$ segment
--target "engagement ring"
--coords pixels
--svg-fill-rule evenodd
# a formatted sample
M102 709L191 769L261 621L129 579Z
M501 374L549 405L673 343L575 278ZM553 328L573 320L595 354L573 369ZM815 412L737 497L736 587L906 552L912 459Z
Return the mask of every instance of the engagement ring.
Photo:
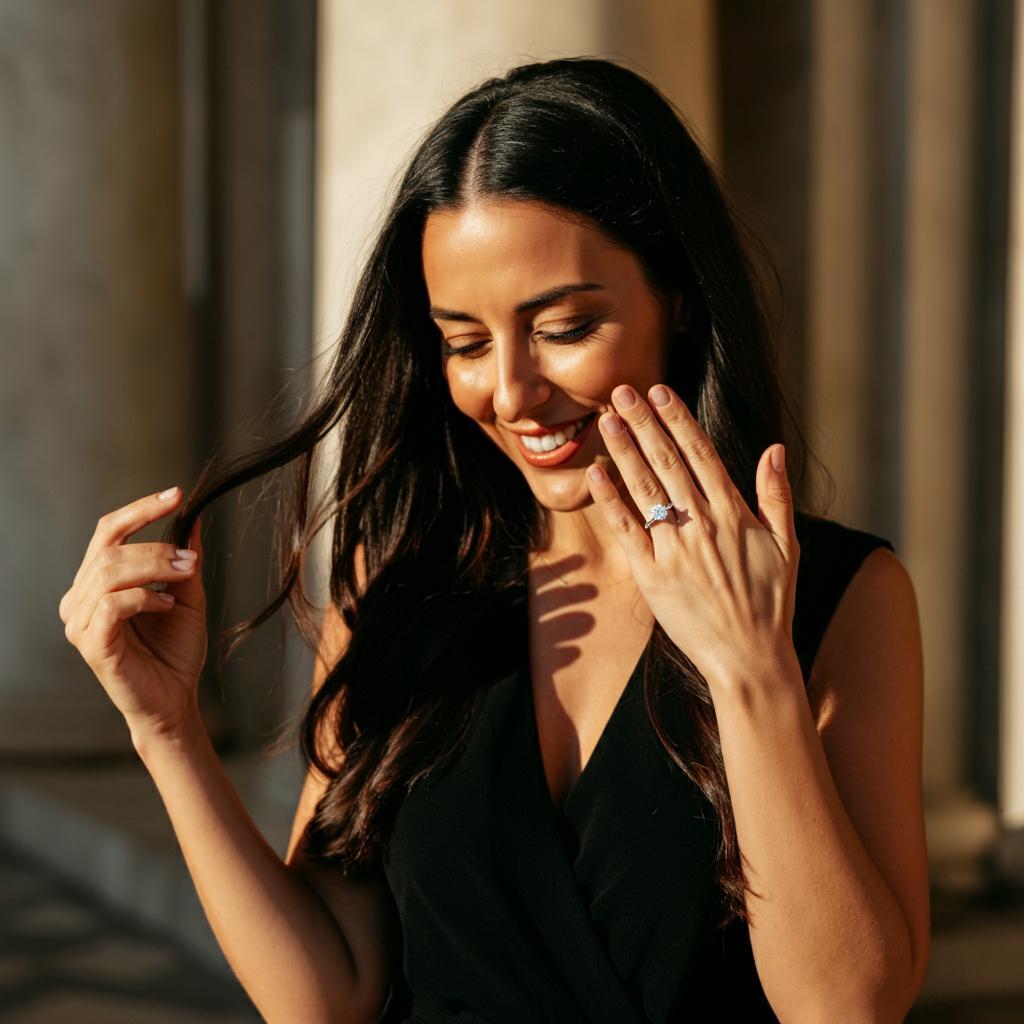
M673 503L667 504L656 504L651 508L647 519L644 524L644 529L649 529L654 522L661 521L667 519L669 510L673 509Z

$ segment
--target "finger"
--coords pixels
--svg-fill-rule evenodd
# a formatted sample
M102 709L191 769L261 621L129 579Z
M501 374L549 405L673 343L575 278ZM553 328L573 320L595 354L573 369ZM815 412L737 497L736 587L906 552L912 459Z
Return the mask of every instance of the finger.
M674 437L667 432L646 401L627 385L621 385L614 390L611 396L617 410L625 421L642 457L675 507L680 510L703 508L705 497L693 478Z
M59 608L59 616L66 623L73 618L92 577L101 566L125 560L135 560L141 558L172 561L179 558L198 558L200 553L186 549L177 548L172 544L163 542L151 542L102 548L92 560L81 568L78 582L64 595Z
M794 501L784 459L784 444L774 444L764 451L756 472L756 485L758 501L758 518L771 532L788 560L792 559L798 547L795 528ZM773 456L778 456L780 465L776 468Z
M90 565L81 572L79 583L66 592L59 605L58 614L65 625L73 615L80 601L83 590L82 582L98 565L110 561L118 560L123 557L133 558L172 559L179 557L178 553L186 549L178 549L172 544L159 542L133 544L129 546L121 545L102 549Z
M598 422L606 448L616 465L629 493L635 502L637 510L642 514L641 525L654 504L666 504L671 500L638 449L624 423L615 412L602 414Z
M83 559L83 567L103 548L122 543L150 523L161 519L177 507L182 497L182 490L176 486L166 491L145 496L100 517ZM162 498L161 494L168 495Z
M176 486L162 492L151 494L100 517L69 590L62 596L58 609L59 616L66 625L73 615L74 594L89 569L91 563L99 551L116 544L121 544L123 540L148 524L161 518L178 506L182 490Z
M690 478L700 489L710 504L715 505L733 504L738 499L743 501L717 451L715 445L682 399L668 385L660 384L652 387L648 392L654 411L681 453L689 472ZM654 399L667 396L667 402L660 404Z
M600 508L613 534L633 565L641 565L650 560L653 552L650 537L619 495L618 489L602 468L595 463L588 467L586 475L589 488L596 505Z
M204 610L206 601L204 588L203 573L205 554L202 538L202 529L201 516L197 514L190 530L188 541L188 549L196 553L196 572L171 582L170 586L174 593L178 604Z
M166 612L175 606L173 596L157 593L144 587L137 587L102 595L88 631L83 637L79 651L90 666L94 666L114 652L119 642L120 623L142 612Z
M196 572L196 559L181 559L165 556L159 557L133 558L129 557L115 558L108 557L94 563L90 574L83 583L81 598L66 631L67 636L84 633L88 628L100 600L110 593L159 581L174 583L193 577Z

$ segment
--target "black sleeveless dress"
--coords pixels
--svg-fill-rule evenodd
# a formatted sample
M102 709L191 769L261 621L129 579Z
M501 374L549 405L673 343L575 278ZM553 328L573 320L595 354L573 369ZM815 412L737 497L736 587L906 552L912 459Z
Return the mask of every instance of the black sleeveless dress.
M669 759L649 723L642 697L641 656L598 743L561 810L552 803L543 768L530 683L525 585L508 628L516 630L523 655L520 666L489 686L466 746L443 774L426 778L401 799L382 859L402 933L401 972L380 1022L616 1024L722 1021L776 1021L757 976L747 926L741 921L723 930L713 928L721 907L711 871L716 841L714 812L697 788ZM793 637L806 680L824 630L853 574L873 548L893 546L887 539L829 520L797 514L796 526L801 547Z

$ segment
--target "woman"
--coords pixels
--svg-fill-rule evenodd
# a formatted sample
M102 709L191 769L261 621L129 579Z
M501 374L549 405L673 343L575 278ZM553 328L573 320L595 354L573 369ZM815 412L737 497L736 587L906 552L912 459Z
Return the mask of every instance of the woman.
M184 507L178 490L143 498L102 518L60 614L74 643L126 718L134 745L159 788L217 940L256 1005L269 1021L453 1021L902 1020L920 988L928 956L929 912L920 771L922 665L914 587L888 540L795 507L784 449L801 480L806 449L786 435L773 338L751 266L714 176L678 114L648 81L609 61L579 58L523 65L470 91L427 132L404 172L360 281L333 365L310 413L278 442L225 469L207 468ZM289 600L307 637L314 631L301 579L302 556L321 524L334 519L330 596L301 743L310 767L284 862L262 839L227 780L199 719L195 687L207 651L199 512L218 495L278 467L294 467L294 502L281 513L282 589L240 636ZM342 440L330 502L310 512L310 485L319 444L337 424ZM123 544L137 529L177 509L167 538L190 552L181 563L169 544Z

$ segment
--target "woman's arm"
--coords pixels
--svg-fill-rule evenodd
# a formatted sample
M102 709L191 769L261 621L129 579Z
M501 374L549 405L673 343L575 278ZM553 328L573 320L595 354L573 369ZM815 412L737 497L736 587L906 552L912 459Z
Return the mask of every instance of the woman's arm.
M367 954L366 940L374 925L372 918L355 919L372 900L357 895L350 904L350 916L336 919L310 883L284 863L258 830L230 782L202 724L196 720L178 735L138 745L136 749L159 790L207 919L232 969L267 1024L374 1022L378 1018L387 994L375 956ZM359 932L364 958L354 955L357 945L345 936Z
M901 1023L921 988L929 956L928 870L922 801L921 760L923 705L923 664L916 602L910 576L894 554L881 548L871 553L851 580L824 635L809 681L816 709L812 714L798 666L762 666L763 677L728 681L715 694L715 706L738 839L750 885L766 899L747 896L752 949L763 988L779 1019L788 1022L837 1020L878 1024Z
M196 712L177 735L135 742L137 751L160 792L208 921L232 969L268 1024L375 1022L388 996L388 892L381 878L357 882L343 879L337 870L305 862L298 841L323 787L312 773L304 786L285 863L254 825L228 777ZM314 692L349 640L343 621L329 605L313 683Z

